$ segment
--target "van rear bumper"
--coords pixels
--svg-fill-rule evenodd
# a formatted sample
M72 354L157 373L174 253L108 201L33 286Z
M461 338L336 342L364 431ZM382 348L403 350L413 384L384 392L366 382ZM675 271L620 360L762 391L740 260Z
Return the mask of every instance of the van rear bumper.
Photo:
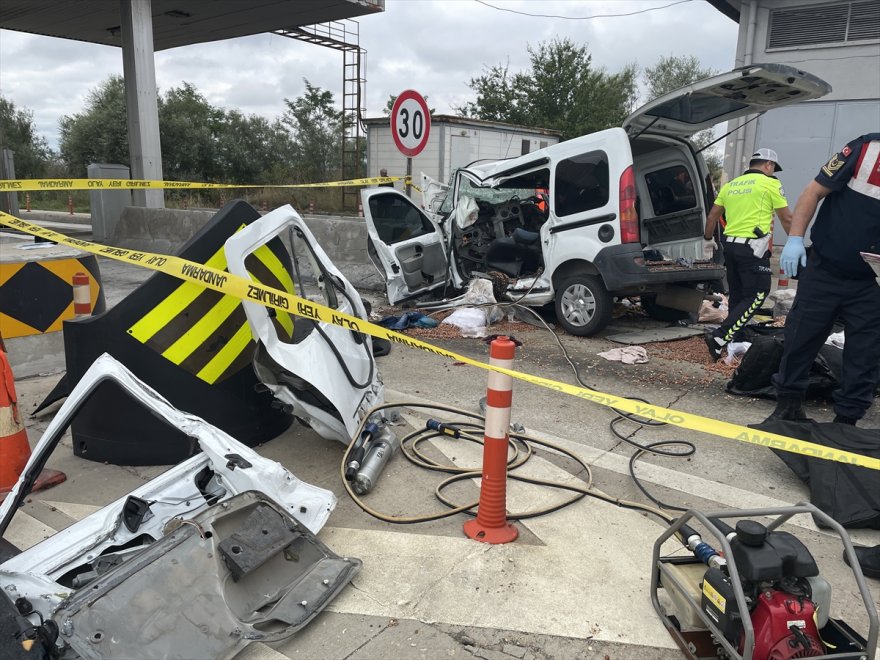
M620 292L628 290L645 290L671 283L684 282L701 282L722 279L725 274L724 266L712 262L702 261L694 263L692 267L681 266L673 262L655 263L647 266L641 245L637 243L605 247L597 255L593 262L603 277L604 283L609 292Z

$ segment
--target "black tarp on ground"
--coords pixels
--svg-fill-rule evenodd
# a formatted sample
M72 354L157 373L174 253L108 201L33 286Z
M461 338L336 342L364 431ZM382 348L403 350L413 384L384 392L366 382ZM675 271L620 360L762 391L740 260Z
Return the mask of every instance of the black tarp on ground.
M250 447L274 438L288 428L293 418L273 405L272 395L255 391L258 382L251 363L255 345L240 303L190 356L175 363L162 355L178 338L185 337L202 317L220 303L221 294L205 288L181 309L156 319L157 332L145 343L133 337L132 327L165 304L170 296L178 295L182 280L157 272L110 310L102 314L63 323L67 374L40 407L66 396L97 357L107 351L180 410L197 415ZM148 412L115 383L106 382L99 385L72 422L73 454L87 459L121 465L160 465L178 462L196 453L197 442ZM242 200L234 200L225 206L176 253L189 261L205 263L221 254L225 242L237 229L262 217L256 209ZM223 350L239 331L247 330L247 342L219 378L210 383L197 376L199 368ZM291 267L289 254L276 238L266 245L289 274ZM266 269L255 263L249 269L259 281L276 288L284 288Z
M771 381L772 375L778 371L784 348L783 328L752 325L744 329L745 341L752 342L726 387L727 391L732 394L775 399L776 393ZM842 380L842 349L835 346L826 344L822 348L814 361L810 372L806 397L818 399L830 399L833 390Z
M880 529L880 471L778 450L773 450L782 460L810 489L810 499L815 506L845 527ZM759 429L833 448L849 451L880 459L880 429L864 429L844 424L820 423L811 420L804 422L774 421L753 426Z

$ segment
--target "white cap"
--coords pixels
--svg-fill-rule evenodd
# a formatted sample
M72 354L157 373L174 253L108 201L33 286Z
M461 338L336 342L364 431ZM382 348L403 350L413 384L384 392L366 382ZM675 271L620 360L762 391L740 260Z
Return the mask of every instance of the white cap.
M779 163L778 155L774 150L767 148L758 148L752 155L750 160L762 160L774 162L776 172L782 171L783 169Z

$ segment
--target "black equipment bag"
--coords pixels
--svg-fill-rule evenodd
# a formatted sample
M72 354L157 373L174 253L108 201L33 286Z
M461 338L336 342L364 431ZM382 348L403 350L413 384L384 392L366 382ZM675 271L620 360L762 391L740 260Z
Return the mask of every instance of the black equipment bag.
M776 393L771 381L772 375L778 371L784 348L783 328L759 326L747 326L744 332L746 341L752 342L726 387L730 394L776 399ZM811 367L806 395L818 399L830 399L832 391L842 380L842 349L835 346L826 344L820 350Z

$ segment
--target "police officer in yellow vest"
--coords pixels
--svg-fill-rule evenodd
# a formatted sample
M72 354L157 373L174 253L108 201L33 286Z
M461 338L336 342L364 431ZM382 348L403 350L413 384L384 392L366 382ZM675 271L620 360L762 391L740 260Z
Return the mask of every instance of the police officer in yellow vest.
M714 247L714 230L723 213L727 219L722 238L729 293L728 317L719 328L705 336L710 355L714 361L720 357L724 346L730 342L740 340L741 330L766 299L771 287L770 249L773 213L777 214L785 230L790 228L791 216L781 183L773 174L782 170L775 151L762 147L752 155L748 170L723 186L708 216L704 234L704 256L711 258Z

